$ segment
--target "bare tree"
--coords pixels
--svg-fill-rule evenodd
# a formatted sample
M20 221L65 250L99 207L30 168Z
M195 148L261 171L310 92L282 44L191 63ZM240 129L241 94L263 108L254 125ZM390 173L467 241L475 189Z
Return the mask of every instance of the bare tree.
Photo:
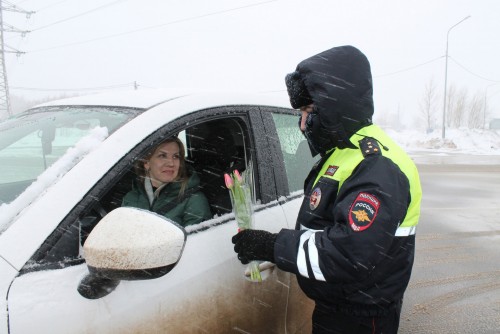
M438 98L436 90L436 86L434 80L431 78L425 86L423 95L421 100L419 104L420 107L421 117L424 121L425 127L427 132L431 132L437 124L437 118L435 113L436 109L436 103Z
M446 126L449 128L457 128L465 126L469 128L484 128L486 105L486 98L479 91L473 96L469 98L469 93L465 87L458 89L455 85L451 85L447 94L447 103Z
M379 125L383 127L389 127L391 124L391 115L389 111L385 110L379 110L375 113L374 118L375 122Z
M454 127L457 128L461 126L466 125L467 120L466 115L467 117L468 99L468 93L466 88L461 88L458 93L457 96L455 108L454 112L455 118L454 116L455 122Z
M468 110L469 110L468 121L468 127L476 129L483 128L484 99L478 92L472 98L469 103Z
M465 124L467 120L465 119L467 108L467 98L468 94L466 89L464 88L457 90L455 86L451 86L448 100L447 117L447 126L450 128L457 128Z

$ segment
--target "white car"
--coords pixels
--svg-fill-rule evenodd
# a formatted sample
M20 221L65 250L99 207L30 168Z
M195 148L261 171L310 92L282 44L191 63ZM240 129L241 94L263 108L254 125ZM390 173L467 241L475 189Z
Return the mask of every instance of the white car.
M0 125L0 333L283 333L310 332L312 303L302 294L293 276L268 263L261 263L263 282L250 282L246 267L238 261L230 239L238 230L221 170L239 166L244 169L253 189L254 228L277 232L282 228L293 228L303 196L303 182L314 161L298 128L298 113L288 107L287 97L273 98L264 95L220 94L176 95L168 92L152 90L125 92L73 98L47 103L5 120ZM200 175L204 192L213 210L213 219L184 228L149 211L120 207L122 197L131 187L134 160L162 139L177 134L186 145L186 159ZM87 238L97 245L91 252L82 246L86 233L98 224Z

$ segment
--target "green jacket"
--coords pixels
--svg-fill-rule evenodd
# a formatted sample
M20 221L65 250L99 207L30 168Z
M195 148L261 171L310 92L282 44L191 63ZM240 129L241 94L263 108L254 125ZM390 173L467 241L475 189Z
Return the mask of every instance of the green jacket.
M181 186L181 182L173 182L167 184L153 194L149 189L150 195L153 199L151 204L144 182L150 182L149 179L136 179L133 185L133 189L126 194L122 201L122 206L134 207L149 210L161 214L166 217L183 226L195 224L210 219L212 215L208 201L204 194L199 189L200 179L194 171L192 171L185 192L186 195L178 203L178 196ZM169 205L169 203L175 203L175 205L170 207L167 212L163 212L162 208Z

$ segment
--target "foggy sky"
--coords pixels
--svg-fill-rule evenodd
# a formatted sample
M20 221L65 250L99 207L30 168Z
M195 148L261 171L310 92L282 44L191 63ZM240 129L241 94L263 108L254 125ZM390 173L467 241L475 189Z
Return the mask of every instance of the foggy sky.
M27 19L25 14L3 11L4 22L19 29L31 31L22 39L19 33L5 32L4 39L7 46L26 53L19 57L14 54L5 54L10 94L30 99L65 94L81 94L121 87L132 88L135 81L140 88L154 88L225 89L285 93L284 76L293 70L301 60L332 47L347 44L354 45L366 54L372 65L376 114L380 117L398 117L409 124L418 116L425 85L433 80L437 90L436 113L439 118L442 109L445 71L445 54L448 29L467 16L472 16L452 29L449 34L448 87L454 86L487 101L490 114L500 117L500 46L498 35L500 28L500 2L495 0L400 1L378 0L346 1L323 0L252 1L246 0L140 0L10 0L21 9L36 12Z

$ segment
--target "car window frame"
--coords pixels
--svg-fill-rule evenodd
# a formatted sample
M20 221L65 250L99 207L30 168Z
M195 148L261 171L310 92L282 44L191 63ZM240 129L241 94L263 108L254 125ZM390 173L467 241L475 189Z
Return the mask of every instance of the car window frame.
M303 147L299 147L299 144L304 144L308 146L307 141L304 136L300 132L298 122L300 116L296 110L291 109L275 108L269 116L272 119L266 122L268 124L272 124L274 128L272 129L268 129L269 132L273 131L276 136L272 138L277 138L275 147L277 150L276 156L280 157L282 164L282 169L284 177L284 181L287 185L283 193L278 193L282 196L285 196L291 199L294 199L302 196L303 192L303 184L308 174L315 164L320 160L320 156L313 157L308 148ZM285 115L295 117L297 122L294 122L297 128L297 132L302 138L295 148L295 157L298 153L300 158L294 157L292 159L300 159L299 163L300 167L306 167L302 175L297 178L298 166L292 164L286 161L283 152L281 142L282 135L280 136L274 117L277 114ZM291 185L290 181L294 178L300 184L299 188L296 188L296 183ZM306 148L308 152L301 151ZM306 163L303 159L309 159Z
M71 209L66 216L46 239L20 271L20 275L34 271L61 269L80 264L86 261L82 258L65 259L64 261L42 264L37 264L53 247L66 231L76 228L75 223L85 210L90 211L92 207L100 205L99 200L105 196L130 170L138 157L162 137L168 136L200 123L216 119L237 117L247 124L252 163L254 170L254 181L261 206L255 210L259 211L265 209L266 205L277 205L276 200L278 199L276 187L280 182L274 182L280 174L277 170L280 164L272 153L276 149L271 149L271 145L275 145L266 131L271 130L265 123L269 121L259 106L239 105L209 108L193 111L169 122L150 134L127 153L109 170L95 184L83 197L81 201ZM187 234L197 233L233 220L232 215L221 219L219 216L215 224L205 224L201 227L192 231ZM258 163L264 161L272 156L272 164Z
M268 136L269 146L272 150L271 155L273 158L273 164L280 167L275 169L274 171L276 182L276 190L279 198L294 199L303 196L303 192L290 192L286 169L279 136L272 114L284 114L298 117L298 112L293 109L277 107L268 107L263 109L262 118L263 118L263 122L266 128L265 130ZM284 202L282 199L280 203Z

